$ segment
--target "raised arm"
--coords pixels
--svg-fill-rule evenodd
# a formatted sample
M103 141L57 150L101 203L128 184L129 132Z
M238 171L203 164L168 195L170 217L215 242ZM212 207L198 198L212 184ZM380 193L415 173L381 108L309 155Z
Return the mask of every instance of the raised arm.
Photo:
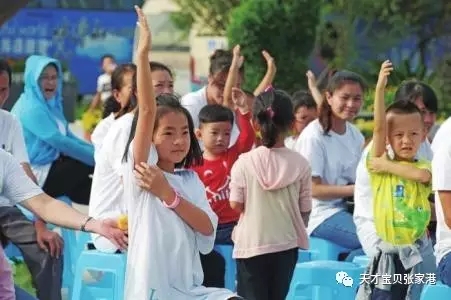
M316 78L314 74L311 70L308 70L306 74L308 83L308 87L311 94L318 108L319 107L320 107L323 101L323 96L319 90L317 86Z
M152 81L149 60L149 55L151 40L151 33L145 16L141 9L136 5L135 8L138 18L139 33L136 59L137 67L137 91L138 111L139 115L137 123L134 141L133 155L135 164L147 161L151 145L155 120L156 110L156 100L152 84L147 84Z
M266 61L267 65L267 71L264 77L258 86L253 92L254 96L257 96L264 92L267 87L271 85L275 77L276 71L277 71L276 66L274 59L266 50L262 51L262 54Z
M233 59L228 74L224 89L223 100L223 106L227 107L233 110L232 91L233 87L236 87L238 75L239 75L239 70L244 62L244 57L240 55L240 45L236 45L233 49Z
M376 157L380 157L385 154L386 128L385 105L384 94L387 83L388 76L393 69L392 64L389 60L385 60L382 64L379 75L378 81L376 86L374 104L374 121L373 138L373 142L371 152L371 156Z

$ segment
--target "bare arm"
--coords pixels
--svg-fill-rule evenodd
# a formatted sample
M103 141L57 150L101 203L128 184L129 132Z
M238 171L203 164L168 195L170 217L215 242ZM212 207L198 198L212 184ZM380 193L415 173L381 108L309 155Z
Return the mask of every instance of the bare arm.
M151 35L146 18L140 8L135 6L139 21L139 38L137 52L137 91L138 111L139 115L135 132L133 153L135 164L147 161L151 145L155 120L156 110L156 102L153 85L147 83L152 82L151 73L149 62L149 55L151 39Z
M239 69L243 62L243 58L240 54L240 46L236 45L233 50L233 58L228 74L224 89L223 98L223 106L227 107L234 110L234 107L232 99L232 91L233 87L236 87L238 75L239 75Z
M267 87L271 85L275 77L277 69L276 70L276 65L272 56L266 51L262 51L262 55L263 55L267 63L267 71L264 77L258 86L253 92L254 96L257 96L264 92Z
M38 184L37 178L35 176L33 172L29 163L22 162L21 165L27 176L36 184Z
M204 211L185 199L181 198L180 203L174 210L192 229L206 236L211 235L214 231L211 221L208 215ZM174 201L175 197L175 192L173 191L172 195L162 200L170 205Z
M312 196L317 199L326 201L329 200L335 200L338 198L343 198L348 197L353 195L354 191L354 185L348 185L344 186L338 185L333 185L323 184L321 178L317 177L312 177Z
M380 72L375 92L374 109L374 119L373 140L371 156L376 157L380 157L385 154L386 128L386 118L384 98L385 87L386 87L388 77L393 68L391 62L387 60L383 62Z
M425 184L431 183L432 176L430 171L426 169L422 169L412 165L403 164L387 160L385 163L385 171L387 172L406 179Z
M29 164L22 162L21 165L27 176L37 185L38 185L38 182ZM34 224L37 230L47 230L46 224L37 214L35 217L36 220Z
M315 76L312 71L308 70L306 74L308 81L308 87L311 94L318 108L319 107L320 107L323 101L323 96L319 90L317 86L317 84Z

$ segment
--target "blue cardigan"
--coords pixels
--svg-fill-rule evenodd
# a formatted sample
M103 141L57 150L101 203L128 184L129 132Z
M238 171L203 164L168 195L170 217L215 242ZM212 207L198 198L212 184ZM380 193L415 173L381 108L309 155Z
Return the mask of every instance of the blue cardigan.
M24 84L24 91L16 102L11 111L21 122L23 129L25 141L31 165L45 165L53 162L62 154L66 155L94 167L94 149L92 145L78 138L69 130L67 121L64 116L62 106L62 73L61 66L58 60L43 56L33 55L28 58L25 65ZM58 74L58 79L57 92L53 99L47 100L44 98L39 85L39 79L42 72L48 64L53 64L57 66ZM60 131L56 119L59 119L64 125L66 129L67 135L63 135Z

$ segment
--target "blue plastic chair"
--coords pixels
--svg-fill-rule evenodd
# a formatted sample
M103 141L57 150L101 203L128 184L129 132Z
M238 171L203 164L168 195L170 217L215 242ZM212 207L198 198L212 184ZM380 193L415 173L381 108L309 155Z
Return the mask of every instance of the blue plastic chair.
M368 265L370 261L370 258L368 256L364 255L360 256L358 256L354 257L353 262L357 264L361 265L361 266L366 268Z
M445 299L451 299L451 287L448 286L439 281L437 281L434 285L430 284L424 285L420 299L421 300L426 300Z
M77 262L72 295L72 300L93 300L98 299L123 300L125 282L126 260L126 254L111 254L105 253L95 250L84 250L81 254ZM84 275L86 270L94 270L112 274L112 280L107 280L106 275L101 281L90 284L84 282Z
M352 251L352 249L348 249L335 244L327 240L309 236L309 246L311 254L311 260L338 260L339 254L344 253L348 253Z
M360 280L361 275L364 271L364 268L357 264L349 262L329 261L312 261L304 263L298 263L295 269L289 291L286 300L298 300L302 299L319 300L354 300L356 295ZM338 272L347 272L342 276L337 276Z
M22 254L19 248L13 244L12 243L8 243L4 250L6 257L11 258L15 257L18 258L22 258Z
M233 258L232 256L233 250L233 246L231 245L215 245L214 248L215 251L222 255L225 260L225 288L230 290L232 291L236 291L236 262Z
M297 263L307 262L311 261L311 257L312 255L311 251L303 249L299 249L298 254L298 259Z

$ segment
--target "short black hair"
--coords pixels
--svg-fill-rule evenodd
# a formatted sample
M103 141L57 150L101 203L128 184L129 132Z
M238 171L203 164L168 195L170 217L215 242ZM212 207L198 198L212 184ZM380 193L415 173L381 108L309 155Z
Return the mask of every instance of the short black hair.
M152 61L151 60L150 65L151 72L158 71L166 71L170 76L172 78L174 77L172 72L170 68L166 65L162 63L156 61Z
M9 86L11 86L12 76L12 71L10 66L6 60L2 59L0 59L0 73L6 72L8 76L9 80Z
M419 81L415 79L411 79L403 82L401 84L398 88L395 93L395 101L400 101L405 100L414 101L421 97L424 104L427 109L435 114L438 110L438 100L436 95L433 89L427 84L423 82Z
M228 108L218 104L211 104L203 107L200 111L198 116L200 125L204 124L220 122L229 122L233 125L234 119L234 115L231 109Z
M281 134L285 134L291 127L294 119L292 100L289 94L281 90L270 90L260 94L256 98L253 109L253 118L257 121L261 128L260 132L262 137L262 143L264 147L271 148L277 143L277 139Z
M307 91L301 90L296 92L292 95L293 106L293 110L294 114L297 110L297 109L301 107L305 107L309 109L317 109L317 105L311 93Z
M232 64L233 58L233 54L232 50L228 50L218 49L214 51L214 52L210 57L209 75L214 76L219 73L224 73L225 71L227 74ZM239 69L239 73L243 75L244 69L244 63Z
M386 114L391 113L402 115L413 114L418 113L421 117L421 112L418 108L414 103L414 102L407 100L401 100L399 101L395 101L386 108Z
M115 60L115 57L111 54L106 54L102 55L102 56L100 60L101 64L103 64L104 60L108 58L113 59L111 60Z

